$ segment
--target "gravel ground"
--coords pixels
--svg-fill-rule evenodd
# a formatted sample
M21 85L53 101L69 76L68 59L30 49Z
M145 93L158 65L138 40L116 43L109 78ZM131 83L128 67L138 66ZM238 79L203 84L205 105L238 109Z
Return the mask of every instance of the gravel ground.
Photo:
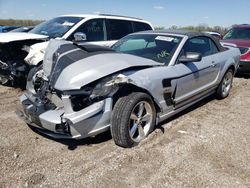
M54 140L45 137L33 131L21 120L16 116L15 111L19 104L18 96L22 94L21 90L0 86L0 187L127 187L250 187L250 109L250 79L236 78L230 96L224 100L216 100L213 96L203 101L179 115L163 123L142 143L137 147L130 149L124 149L116 146L113 142L109 133L102 134L94 138L90 138L79 141L59 140Z

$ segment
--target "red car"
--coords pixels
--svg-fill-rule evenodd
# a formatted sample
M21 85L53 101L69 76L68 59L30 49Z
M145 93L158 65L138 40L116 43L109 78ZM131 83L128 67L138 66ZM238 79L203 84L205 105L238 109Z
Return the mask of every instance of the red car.
M243 74L249 74L250 76L250 24L244 24L240 25L234 25L226 34L221 42L224 43L230 43L234 44L240 49L241 53L241 58L238 70L238 73Z

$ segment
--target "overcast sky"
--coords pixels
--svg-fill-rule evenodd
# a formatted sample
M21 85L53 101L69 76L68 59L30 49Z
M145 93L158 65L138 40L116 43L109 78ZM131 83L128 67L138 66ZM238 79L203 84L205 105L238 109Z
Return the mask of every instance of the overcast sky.
M155 26L160 26L169 27L173 25L182 26L203 24L207 24L211 26L219 25L222 26L230 26L238 23L250 23L250 0L0 0L0 18L3 19L7 18L20 19L49 19L58 15L67 14L105 13L130 16L142 18L150 21Z

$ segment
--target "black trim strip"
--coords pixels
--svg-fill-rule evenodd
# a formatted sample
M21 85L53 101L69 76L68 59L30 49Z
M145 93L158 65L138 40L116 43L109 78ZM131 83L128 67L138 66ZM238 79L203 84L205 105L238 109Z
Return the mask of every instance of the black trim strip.
M176 105L174 99L176 98L177 84L176 84L172 97L174 108Z
M169 106L173 105L175 107L177 105L175 101L177 89L177 84L178 84L177 82L173 92L169 92L163 93L164 100L165 100L167 105ZM194 74L200 71L206 70L207 69L211 67L209 66L207 67L206 67L202 69L189 73L176 77L175 77L168 79L163 79L162 84L163 88L171 87L172 86L171 81L173 80L182 78L189 75ZM199 95L199 94L200 93L196 94ZM187 99L188 100L191 98ZM185 102L184 100L183 102Z
M166 79L163 79L162 84L164 88L167 87L171 87L171 81L173 80L182 78L192 74L194 74L200 71L202 71L210 68L210 66L209 66L207 67L206 67L202 69L189 73L183 75L170 78Z
M176 110L177 109L180 108L184 106L185 106L188 101L192 101L191 102L198 98L198 96L202 95L200 96L202 96L212 91L213 89L214 91L217 87L218 86L214 86L210 88L209 88L194 95L182 101L181 101L178 103L175 102L175 106L177 106Z
M167 106L172 106L173 105L172 92L167 92L169 93L164 93L163 96Z
M209 65L208 67L202 68L204 69L197 70L193 72L185 74L181 76L170 78L173 80L174 79L178 79L189 75L194 74L201 71L211 68Z

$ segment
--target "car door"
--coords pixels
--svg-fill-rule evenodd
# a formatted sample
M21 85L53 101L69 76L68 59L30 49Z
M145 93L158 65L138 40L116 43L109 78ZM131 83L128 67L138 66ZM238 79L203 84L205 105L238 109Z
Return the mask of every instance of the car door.
M101 18L97 18L95 19L91 19L85 22L80 26L76 29L76 31L72 33L72 35L66 40L70 40L80 45L87 44L92 44L104 46L109 46L113 45L114 42L110 41L108 41L107 37L107 32L105 19ZM86 36L86 40L84 41L75 41L74 38L74 34L78 32L80 32L85 34Z
M193 37L186 42L179 57L188 52L194 52L202 54L202 60L198 62L190 62L182 63L177 61L176 65L174 67L175 71L178 72L177 77L177 82L175 90L174 100L176 108L180 107L206 94L211 90L212 90L215 84L216 79L219 72L219 66L218 49L212 40L208 37Z

